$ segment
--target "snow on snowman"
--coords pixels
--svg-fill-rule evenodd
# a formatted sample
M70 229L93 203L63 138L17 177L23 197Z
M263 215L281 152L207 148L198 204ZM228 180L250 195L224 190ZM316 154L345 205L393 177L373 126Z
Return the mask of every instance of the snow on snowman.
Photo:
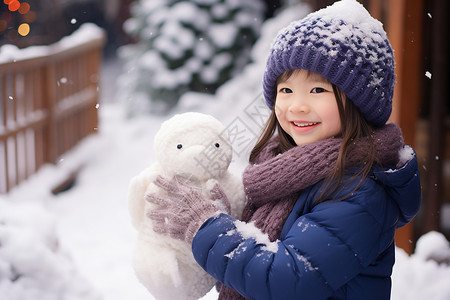
M241 179L231 174L228 170L232 157L232 146L223 124L213 117L202 113L190 112L176 115L164 122L155 137L154 144L157 161L132 179L129 188L128 200L132 223L138 231L138 235L133 260L133 265L136 275L140 281L156 299L198 299L205 295L215 285L216 280L204 271L195 261L193 257L190 244L155 232L151 219L145 215L154 208L154 204L145 201L145 194L158 194L162 197L168 197L166 193L154 183L158 176L171 180L181 177L191 185L199 188L205 197L210 197L209 193L214 185L218 183L226 195L231 205L231 215L237 218L241 216L245 203L245 196Z

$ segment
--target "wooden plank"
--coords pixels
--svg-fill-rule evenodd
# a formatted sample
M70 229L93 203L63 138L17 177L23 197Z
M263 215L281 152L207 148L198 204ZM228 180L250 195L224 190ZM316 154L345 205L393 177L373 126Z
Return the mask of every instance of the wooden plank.
M55 83L55 65L51 63L45 67L45 92L44 96L45 102L44 102L46 110L50 111L48 120L47 125L43 134L46 142L45 143L46 148L44 153L45 155L45 162L53 163L57 162L58 155L57 142L57 123L55 117L56 92Z
M382 15L382 0L371 0L370 3L369 7L370 13L372 16L378 20L383 20Z
M25 120L28 120L29 116L33 114L33 92L32 94L33 85L32 70L27 70L29 71L24 72L24 95L23 93L24 101L24 114ZM24 156L25 164L25 179L28 179L31 174L33 174L34 170L33 160L30 154L33 150L33 144L30 138L30 133L31 129L29 128L24 131L24 136L25 142L24 146L25 158Z
M19 104L17 92L17 72L14 72L12 75L11 79L12 89L10 94L10 98L11 97L9 102L12 107L12 116L11 120L13 125L15 125L18 121L18 106Z
M441 231L441 211L443 202L444 188L444 172L443 161L445 158L445 125L446 103L448 95L448 67L449 63L448 56L449 47L448 42L449 28L448 15L450 11L450 6L448 1L433 1L432 18L431 37L432 61L431 69L432 74L431 87L429 135L428 170L426 199L424 208L425 214L424 233L432 230Z
M406 1L405 31L403 35L403 46L405 50L403 55L402 86L402 101L400 103L400 125L402 129L405 142L410 145L414 145L419 111L419 107L423 86L422 82L426 79L422 64L423 56L423 25L424 7L423 0Z
M393 110L390 120L398 124L402 129L404 139L406 144L414 145L420 98L422 85L420 81L421 67L420 63L422 55L422 32L423 0L398 0L389 2L389 9L387 13L387 32L393 48L395 52L397 82L394 93ZM413 246L413 222L396 231L396 244L407 252L412 254Z
M39 127L34 130L34 138L35 158L35 171L39 170L40 166L41 168L45 162L44 145L43 127Z
M27 129L24 133L24 142L25 140L24 147L24 153L25 155L24 160L25 164L24 177L25 181L27 179L33 174L34 170L34 160L32 156L33 152L34 152L33 145L33 141L30 140L30 136L31 130Z
M43 66L47 64L48 58L43 56L39 56L41 57L37 57L26 59L17 60L9 62L1 63L1 71L5 74L11 73L16 71L17 70L30 70L38 68Z
M6 74L3 74L2 79L2 110L3 114L2 119L2 131L4 131L6 132L7 125L7 121L8 115L7 116L8 108L8 104L7 85L7 78ZM1 140L2 136L0 133L0 138Z
M9 159L8 159L10 155L7 154L9 154L8 143L7 145L8 140L6 138L4 141L5 165L5 177L6 187L6 191L8 191L11 189L12 185L11 183L9 173L10 175L9 166Z
M21 87L20 86L20 82L22 77L22 73L19 69L18 71L14 73L13 82L13 101L12 101L14 109L14 123L15 127L19 126L23 120L22 112L23 114L23 96L20 91ZM22 171L22 167L21 154L23 149L21 149L22 141L22 137L23 131L21 131L16 135L15 135L13 139L14 143L15 155L14 170L15 168L15 185L17 185L23 180L21 175Z
M32 71L32 79L33 94L32 109L33 113L43 111L43 102L42 79L42 68L37 68ZM43 138L41 133L45 123L42 123L41 126L36 126L32 128L33 137L34 159L34 173L42 166L44 162L43 146Z
M10 179L14 179L11 183L12 187L18 184L19 183L18 170L18 161L17 140L17 136L13 136L8 139L8 147L10 146L11 147L10 152L9 163L11 163L9 170L10 172ZM10 159L12 155L13 159Z
M398 0L392 2L387 18L387 33L393 49L396 63L396 78L397 82L394 90L393 109L390 120L401 126L400 121L400 110L403 88L403 68L404 62L403 57L405 49L404 48L404 42L403 35L405 31L406 7L406 0Z
M1 139L0 142L0 193L4 193L8 192L8 183L6 179L7 175L6 167L6 163L7 159L6 158L6 154L4 150L4 143Z

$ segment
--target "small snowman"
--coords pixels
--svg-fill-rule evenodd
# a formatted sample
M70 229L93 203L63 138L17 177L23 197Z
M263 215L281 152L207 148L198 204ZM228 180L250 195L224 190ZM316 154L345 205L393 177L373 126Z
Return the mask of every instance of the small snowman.
M155 232L153 228L152 220L145 215L150 211L156 208L144 199L146 194L156 194L161 197L167 197L166 192L154 184L157 177L161 176L169 180L182 177L185 182L203 191L204 196L209 197L208 193L215 184L219 184L229 200L233 217L240 218L245 204L245 195L241 179L231 174L228 170L232 157L232 148L230 140L222 123L210 115L191 112L176 115L163 123L155 137L154 144L157 161L132 179L129 190L128 199L132 223L138 231L138 235L133 260L133 265L136 275L140 281L156 299L198 299L205 295L215 285L216 280L204 271L195 261L193 257L190 244Z

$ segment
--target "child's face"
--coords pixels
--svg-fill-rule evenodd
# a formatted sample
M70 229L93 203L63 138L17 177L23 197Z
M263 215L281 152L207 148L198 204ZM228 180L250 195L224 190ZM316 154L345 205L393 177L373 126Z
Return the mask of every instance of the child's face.
M296 70L290 77L285 80L278 83L277 88L277 94L275 104L275 111L278 121L285 132L291 136L297 145L303 145L311 143L338 135L341 131L341 122L336 99L333 91L332 84L319 74L302 70Z

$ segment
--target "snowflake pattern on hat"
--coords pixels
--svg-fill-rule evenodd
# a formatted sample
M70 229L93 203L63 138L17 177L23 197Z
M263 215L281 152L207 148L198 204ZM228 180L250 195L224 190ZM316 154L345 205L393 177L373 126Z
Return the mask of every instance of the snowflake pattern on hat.
M337 86L358 108L366 120L373 125L378 126L385 124L391 114L393 91L395 83L394 58L391 46L381 23L372 17L362 5L354 0L342 0L328 7L310 14L301 20L293 22L278 33L273 43L266 67L263 84L266 102L270 109L274 105L276 93L276 80L285 71L296 69L303 69L318 73Z

